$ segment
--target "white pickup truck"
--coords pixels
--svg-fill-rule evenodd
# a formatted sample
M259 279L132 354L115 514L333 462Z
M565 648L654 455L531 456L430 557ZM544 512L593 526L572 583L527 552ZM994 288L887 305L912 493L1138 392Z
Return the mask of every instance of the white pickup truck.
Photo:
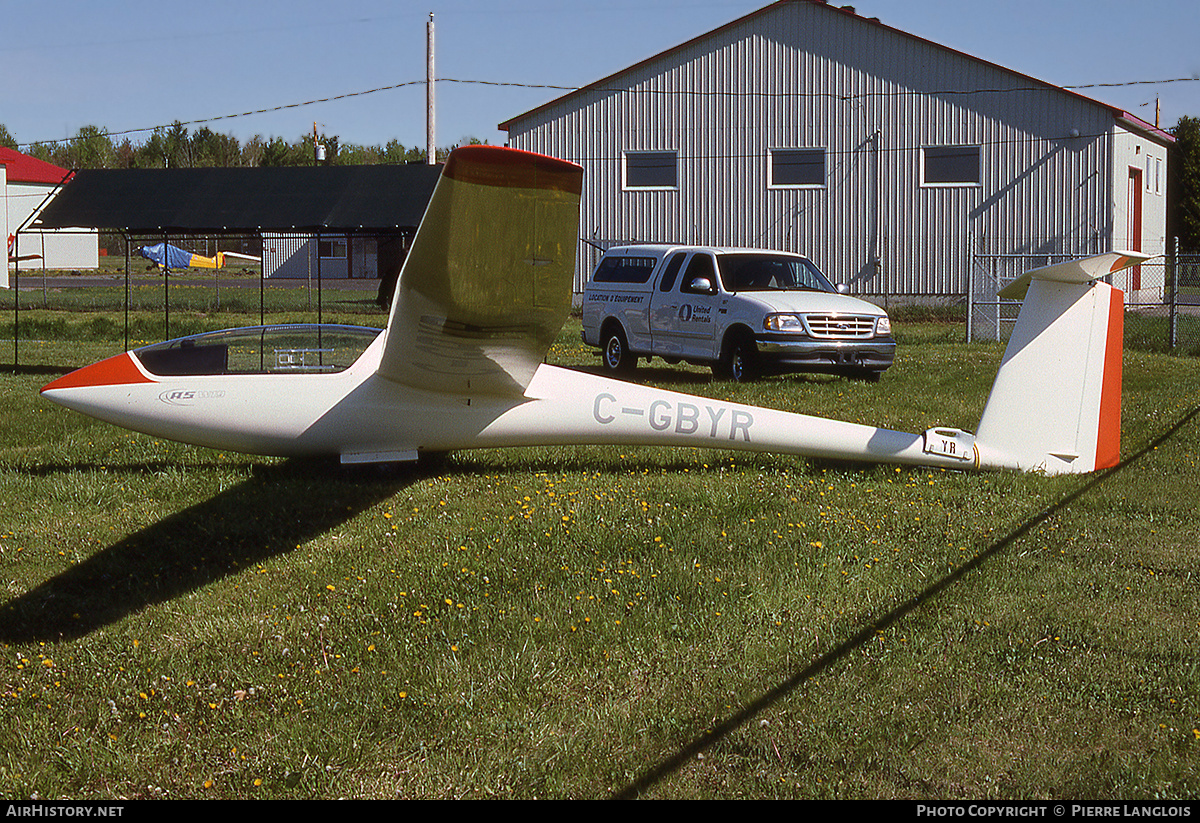
M800 255L757 249L659 245L619 246L606 251L585 288L583 300L583 341L600 349L605 367L615 373L633 369L639 357L711 366L716 375L743 382L766 372L822 372L876 380L893 363L895 346L888 315L877 306L844 293L844 287L836 289L811 261Z

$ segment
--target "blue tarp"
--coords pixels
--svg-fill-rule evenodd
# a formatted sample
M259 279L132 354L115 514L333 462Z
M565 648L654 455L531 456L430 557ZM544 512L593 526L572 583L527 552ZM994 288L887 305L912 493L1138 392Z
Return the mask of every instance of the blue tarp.
M154 245L141 247L138 251L143 257L152 261L160 266L166 265L170 269L191 267L194 254L169 244L159 243ZM164 255L164 245L166 250Z

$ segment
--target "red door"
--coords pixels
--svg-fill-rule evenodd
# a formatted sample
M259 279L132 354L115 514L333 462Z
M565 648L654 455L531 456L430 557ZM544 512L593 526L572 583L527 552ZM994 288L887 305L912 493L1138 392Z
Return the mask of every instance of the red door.
M1129 172L1127 211L1127 242L1129 251L1142 251L1142 205L1143 197L1142 172L1140 168L1130 167ZM1140 280L1141 270L1139 265L1129 268L1129 292L1137 291L1140 287Z

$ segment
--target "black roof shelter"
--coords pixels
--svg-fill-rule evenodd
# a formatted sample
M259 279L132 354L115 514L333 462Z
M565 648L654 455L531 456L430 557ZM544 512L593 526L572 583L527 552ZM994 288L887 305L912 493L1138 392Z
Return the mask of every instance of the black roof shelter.
M135 234L210 234L273 231L314 231L344 233L378 233L418 227L442 169L439 165L414 164L399 166L362 166L80 170L28 228L95 228Z
M421 221L441 172L441 165L411 164L397 165L232 168L79 170L24 230L84 228L122 233L126 240L126 350L129 346L129 240L131 236L260 235L264 233L311 233L317 235L369 235L411 238ZM386 278L381 271L381 296L398 273L404 243L397 242L389 252ZM14 295L14 366L19 363L19 295ZM168 337L169 325L168 273L164 280L164 302ZM320 268L318 260L318 320L320 316ZM20 270L14 271L15 285L19 284ZM260 276L260 315L262 286Z

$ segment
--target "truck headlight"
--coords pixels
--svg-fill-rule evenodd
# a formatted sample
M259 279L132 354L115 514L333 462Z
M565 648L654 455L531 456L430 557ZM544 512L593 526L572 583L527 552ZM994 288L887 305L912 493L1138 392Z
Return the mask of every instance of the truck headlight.
M799 316L794 314L772 314L765 317L763 323L765 329L769 331L780 332L805 332L805 328Z
M887 316L882 316L877 319L875 332L877 336L891 335L891 329L890 318Z

